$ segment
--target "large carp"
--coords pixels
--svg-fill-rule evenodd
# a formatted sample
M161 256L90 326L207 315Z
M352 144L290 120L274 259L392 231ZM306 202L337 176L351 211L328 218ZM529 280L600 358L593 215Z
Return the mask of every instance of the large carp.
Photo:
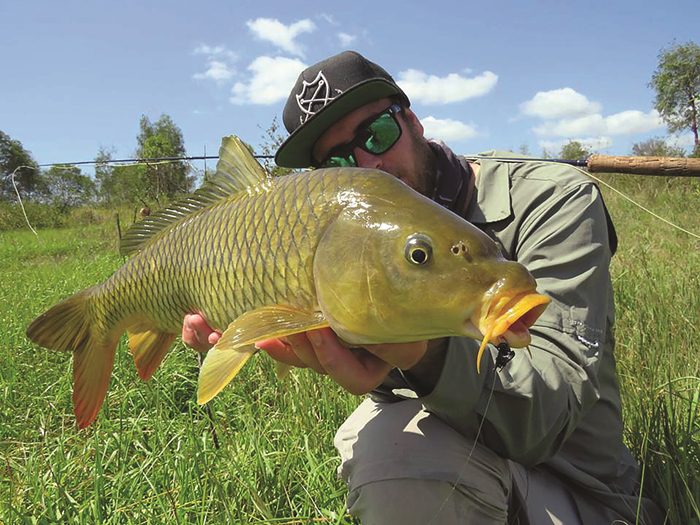
M328 326L350 345L405 342L448 336L470 336L482 340L479 359L487 343L505 340L513 347L524 347L530 342L529 329L549 300L535 292L536 282L521 264L504 260L493 240L475 227L382 171L356 168L333 168L270 179L237 137L223 138L216 176L187 199L136 224L122 239L121 252L133 256L103 283L81 291L45 312L28 326L27 336L42 347L73 351L74 409L79 427L85 427L95 420L108 389L116 346L124 330L128 332L129 345L140 377L149 380L180 331L185 313L199 312L212 328L224 331L220 340L208 354L200 372L198 400L202 404L216 395L235 375L255 351L254 342Z

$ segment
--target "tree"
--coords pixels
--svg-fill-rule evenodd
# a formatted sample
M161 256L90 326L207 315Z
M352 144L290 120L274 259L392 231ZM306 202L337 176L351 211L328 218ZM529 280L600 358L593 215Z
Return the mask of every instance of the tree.
M41 174L42 184L43 200L51 204L58 206L63 209L84 204L85 204L94 198L96 194L96 185L94 180L88 176L83 174L78 166L70 165L57 165L50 168Z
M21 197L24 198L30 198L36 192L36 183L38 175L38 168L37 164L32 157L30 152L24 149L20 141L13 139L8 135L0 130L0 200L8 200L16 198L11 176L14 172L14 180Z
M270 126L265 131L263 137L263 142L261 146L261 155L274 155L286 138L280 133L280 126L277 120L277 117L274 117ZM277 166L272 159L264 159L262 163L263 166L268 173L273 176L280 176L288 174L294 171L293 169L280 166Z
M152 123L145 115L140 118L140 132L137 138L138 146L136 154L138 158L184 157L186 154L182 132L167 114L163 114L158 120ZM188 164L182 160L177 162L159 163L155 162L146 166L143 183L141 187L145 192L140 198L151 198L158 201L162 196L171 199L180 193L186 193L191 191L194 178L190 176L190 169Z
M562 147L559 157L562 159L575 160L584 159L590 156L592 151L579 142L570 140L569 142Z
M698 131L700 104L700 46L692 42L684 44L677 44L668 49L662 50L659 56L659 63L650 83L656 92L655 106L661 115L671 133L675 133L689 128L694 137L695 149L700 146Z
M661 138L655 137L639 143L635 143L632 148L632 155L637 156L651 156L674 157L684 157L686 153L682 147L669 145L666 141Z
M97 185L97 193L101 202L109 202L113 183L113 176L114 170L110 163L112 159L112 152L101 146L95 158L95 181Z

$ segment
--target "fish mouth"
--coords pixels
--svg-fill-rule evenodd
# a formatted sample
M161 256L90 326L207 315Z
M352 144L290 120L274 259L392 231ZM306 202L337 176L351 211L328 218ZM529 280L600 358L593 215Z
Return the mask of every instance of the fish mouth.
M498 298L494 304L490 304L486 313L475 323L483 337L477 357L477 372L480 372L480 362L488 342L496 344L504 341L510 346L516 348L526 347L531 341L529 329L536 321L546 308L550 301L549 297L531 290L511 297L503 296Z

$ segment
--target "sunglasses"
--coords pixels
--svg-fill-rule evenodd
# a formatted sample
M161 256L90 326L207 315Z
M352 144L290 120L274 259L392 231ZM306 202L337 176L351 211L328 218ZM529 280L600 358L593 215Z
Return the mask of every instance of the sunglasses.
M374 155L379 155L384 153L394 146L401 136L402 131L396 115L402 109L400 105L395 103L380 113L364 121L358 126L359 130L353 139L348 143L340 145L330 151L327 157L317 166L322 168L337 167L354 167L358 165L353 152L356 147Z

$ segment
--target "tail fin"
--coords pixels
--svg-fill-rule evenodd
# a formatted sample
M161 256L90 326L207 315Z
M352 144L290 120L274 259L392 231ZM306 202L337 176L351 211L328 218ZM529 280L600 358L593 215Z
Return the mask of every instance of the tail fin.
M74 352L73 365L73 395L74 411L79 428L85 428L93 422L97 415L103 402L109 384L118 337L112 337L106 333L96 333L97 322L92 318L90 304L93 287L80 292L51 308L32 322L25 333L35 343L49 349Z

